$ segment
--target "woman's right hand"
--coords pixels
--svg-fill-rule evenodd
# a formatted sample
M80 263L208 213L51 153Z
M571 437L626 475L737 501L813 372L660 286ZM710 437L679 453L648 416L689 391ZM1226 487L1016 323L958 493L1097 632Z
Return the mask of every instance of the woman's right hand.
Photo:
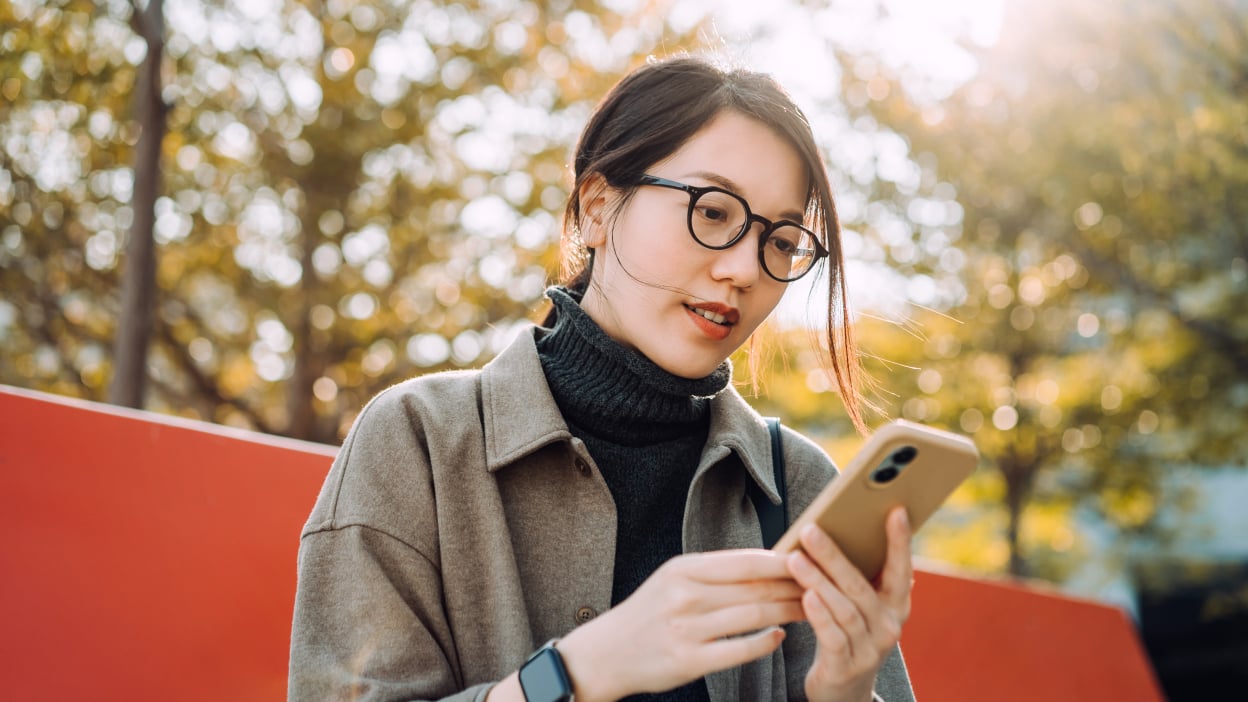
M629 598L596 619L575 629L557 643L579 701L615 700L631 694L671 689L716 671L746 663L771 653L783 642L784 632L778 625L805 619L801 606L802 588L791 579L783 554L757 549L687 554L672 559L655 571Z

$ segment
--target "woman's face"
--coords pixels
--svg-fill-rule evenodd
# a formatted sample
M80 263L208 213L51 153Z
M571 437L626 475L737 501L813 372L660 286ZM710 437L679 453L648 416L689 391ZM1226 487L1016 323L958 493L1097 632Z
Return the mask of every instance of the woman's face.
M612 223L611 206L623 194L608 188L597 195L582 192L582 237L595 252L592 279L581 306L614 340L637 350L671 374L695 379L708 375L743 343L779 302L786 285L771 278L760 267L757 242L763 225L755 223L743 239L727 250L711 250L694 241L687 228L689 195L679 190L642 185ZM737 112L727 111L717 116L667 159L651 166L647 174L695 186L719 186L745 198L754 213L771 220L802 221L808 189L805 167L796 150L767 126Z

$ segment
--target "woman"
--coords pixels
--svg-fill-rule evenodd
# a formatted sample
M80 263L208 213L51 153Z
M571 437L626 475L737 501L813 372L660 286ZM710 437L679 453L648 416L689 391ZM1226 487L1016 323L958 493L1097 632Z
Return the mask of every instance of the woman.
M877 584L868 583L817 527L803 533L803 551L786 556L763 550L758 516L745 490L751 481L778 503L768 429L731 386L729 357L773 311L788 284L828 259L830 357L852 416L858 421L854 351L845 327L839 233L827 177L805 117L769 77L685 58L646 65L619 82L593 115L576 150L574 191L565 216L565 244L584 267L549 293L554 305L545 325L523 335L482 370L433 374L385 390L364 409L341 450L301 538L289 690L291 699L439 699L542 702L565 699L763 700L912 700L896 644L910 608L909 527L901 510L889 517L889 561ZM789 514L798 514L836 471L812 442L786 428L782 440Z

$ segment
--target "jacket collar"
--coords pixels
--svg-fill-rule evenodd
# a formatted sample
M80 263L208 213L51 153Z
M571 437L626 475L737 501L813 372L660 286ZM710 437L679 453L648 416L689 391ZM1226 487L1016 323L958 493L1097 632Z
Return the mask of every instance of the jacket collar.
M772 450L770 432L764 419L747 403L731 384L711 401L711 418L708 439L704 454L719 447L724 447L736 453L740 458L748 474L761 488L773 504L780 504L781 500L776 483L772 461Z
M501 353L484 366L481 372L482 414L486 452L487 470L494 472L551 443L570 440L571 434L549 389L536 349L535 334L543 333L540 328L534 327L522 330Z
M571 440L572 436L549 389L536 349L535 336L547 332L537 326L525 330L481 371L482 408L487 468L492 473L552 443ZM709 432L702 463L713 456L715 461L733 451L739 456L747 472L773 503L780 504L772 467L770 435L763 418L730 385L711 400Z

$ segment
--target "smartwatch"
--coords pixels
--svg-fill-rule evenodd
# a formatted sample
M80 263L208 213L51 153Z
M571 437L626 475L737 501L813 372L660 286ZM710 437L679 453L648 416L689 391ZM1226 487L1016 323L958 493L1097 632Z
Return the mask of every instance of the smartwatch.
M527 702L570 702L573 698L572 687L561 655L555 645L559 639L553 639L530 656L520 669L518 675L521 688Z

